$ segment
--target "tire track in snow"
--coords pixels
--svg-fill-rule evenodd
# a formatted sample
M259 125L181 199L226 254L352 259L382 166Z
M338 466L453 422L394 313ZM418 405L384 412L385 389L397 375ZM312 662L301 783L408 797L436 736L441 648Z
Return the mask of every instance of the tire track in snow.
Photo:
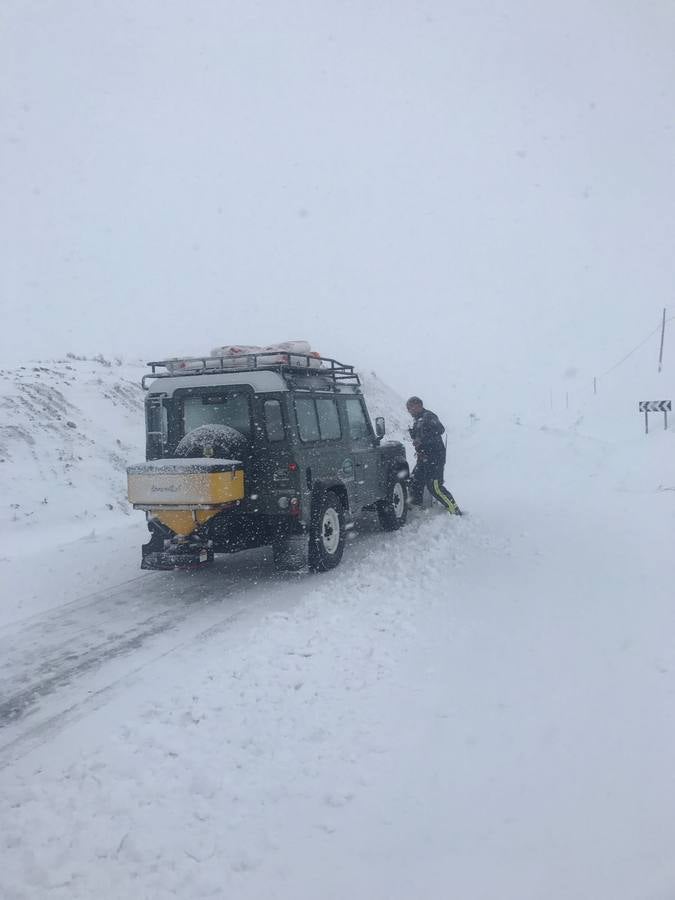
M244 599L236 611L224 617L201 632L184 639L161 652L154 653L142 662L97 690L88 692L86 697L33 724L29 724L27 728L0 746L0 771L18 760L37 747L46 743L67 726L92 713L101 707L119 691L131 686L143 670L169 655L182 650L195 641L205 640L223 630L251 610L251 603ZM260 598L258 604L262 603L264 598Z
M103 706L119 691L131 686L142 671L164 657L218 633L249 612L253 616L280 606L286 609L315 596L330 594L334 578L357 594L364 580L381 580L384 591L390 579L404 579L414 559L419 561L421 531L424 535L425 551L433 553L434 538L447 545L437 526L447 520L444 512L437 521L417 521L401 532L386 536L365 526L363 534L350 543L348 565L320 577L303 575L280 575L268 564L261 564L260 553L244 554L191 574L154 573L120 583L109 590L91 594L21 624L8 626L0 634L0 735L7 738L0 746L0 770L36 747L47 742L69 724ZM424 565L416 580L425 582Z
M225 576L218 567L181 578L168 575L130 580L111 589L73 601L41 617L33 617L26 626L9 626L0 637L0 736L8 735L0 747L0 769L80 716L102 705L115 687L132 681L136 674L160 658L225 627L246 612L285 596L298 576L284 579L257 561L254 567L249 560L229 565Z

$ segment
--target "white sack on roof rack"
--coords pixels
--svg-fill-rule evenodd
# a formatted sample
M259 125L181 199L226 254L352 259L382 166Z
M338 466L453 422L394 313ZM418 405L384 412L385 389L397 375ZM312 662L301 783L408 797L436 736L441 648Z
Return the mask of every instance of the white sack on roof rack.
M174 358L165 360L164 365L171 374L180 374L184 372L192 372L212 369L216 370L221 368L220 359L212 359L207 356L202 358Z
M210 356L193 358L175 358L166 360L165 365L171 374L177 374L210 370L235 369L249 369L255 366L259 368L274 365L288 365L300 367L320 368L322 364L319 354L312 351L308 341L289 341L272 344L265 347L249 345L227 345L212 349Z
M268 364L271 362L306 367L309 361L309 366L313 368L318 368L321 366L320 355L312 351L310 343L305 341L290 341L273 344L264 348L266 352L279 350L281 354L277 357L268 357L264 358ZM291 354L300 354L300 356L294 356Z
M305 341L289 341L272 344L265 347L238 345L227 345L213 349L210 356L217 358L225 367L240 368L248 368L251 364L250 355L263 353L268 354L273 353L276 355L265 355L257 360L258 367L281 364L301 366L307 366L309 356L309 367L318 368L322 365L318 354L312 352L310 343Z
M248 368L252 365L249 357L253 354L257 354L263 352L263 348L259 346L250 345L228 345L215 348L211 351L211 357L215 358L213 365L220 368L221 364L221 359L223 367L242 368Z
M231 345L213 349L209 357L197 358L179 358L167 360L167 368L173 374L179 374L183 371L220 370L224 368L250 368L252 364L251 355L263 352L263 348L258 346L236 345Z

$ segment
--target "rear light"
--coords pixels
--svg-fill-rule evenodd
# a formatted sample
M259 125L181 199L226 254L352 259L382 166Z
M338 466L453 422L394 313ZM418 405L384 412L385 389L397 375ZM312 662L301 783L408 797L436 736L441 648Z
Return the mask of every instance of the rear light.
M294 497L290 499L289 509L290 515L294 517L300 517L300 503L299 499Z
M291 472L296 472L298 468L298 467L297 463L293 462L292 462L288 464L288 470Z

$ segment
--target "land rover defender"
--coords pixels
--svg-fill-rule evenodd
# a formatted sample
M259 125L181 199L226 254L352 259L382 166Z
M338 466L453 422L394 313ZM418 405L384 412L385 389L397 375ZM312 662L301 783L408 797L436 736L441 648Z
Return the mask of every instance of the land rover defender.
M336 567L342 558L347 527L367 510L376 512L383 530L396 530L406 523L408 466L402 443L384 440L385 422L379 417L373 427L355 367L313 354L280 355L274 351L239 355L235 362L226 356L152 362L142 384L146 390L146 463L128 467L128 496L135 509L145 510L151 539L142 547L142 568L170 569L210 564L215 554L271 545L275 564L282 568L308 567L318 572Z

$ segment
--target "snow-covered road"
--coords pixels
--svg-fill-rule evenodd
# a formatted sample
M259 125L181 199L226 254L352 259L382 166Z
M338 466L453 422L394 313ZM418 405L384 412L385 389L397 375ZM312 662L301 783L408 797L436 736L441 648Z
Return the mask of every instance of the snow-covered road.
M5 562L33 613L6 614L0 637L3 726L0 730L0 894L3 898L176 897L281 898L405 898L665 900L675 895L675 714L675 611L669 566L674 517L670 485L672 433L662 435L646 450L558 431L511 426L465 438L462 469L450 484L472 513L462 521L428 512L397 534L364 533L349 543L342 567L328 575L276 577L261 553L240 555L196 575L138 573L138 526L60 547L19 570L20 559ZM54 598L32 597L45 571L53 571ZM67 574L78 571L79 585L64 605Z

